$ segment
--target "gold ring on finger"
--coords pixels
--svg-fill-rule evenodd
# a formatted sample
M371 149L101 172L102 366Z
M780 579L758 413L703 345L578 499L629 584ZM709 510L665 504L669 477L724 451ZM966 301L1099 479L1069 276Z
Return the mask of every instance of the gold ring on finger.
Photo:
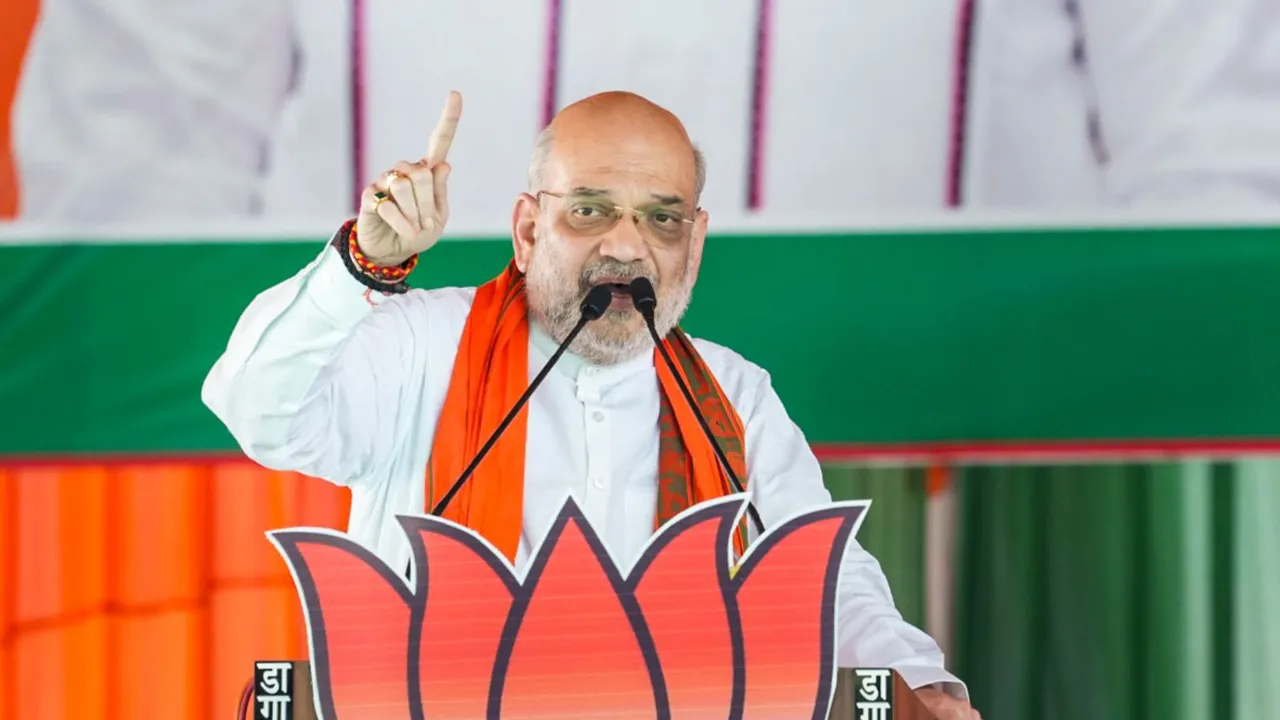
M386 173L386 177L388 184L395 178L402 178L408 180L408 176L401 172L397 170L391 170Z
M373 206L375 210L384 202L390 200L389 196L386 192L378 191L374 193L375 202Z

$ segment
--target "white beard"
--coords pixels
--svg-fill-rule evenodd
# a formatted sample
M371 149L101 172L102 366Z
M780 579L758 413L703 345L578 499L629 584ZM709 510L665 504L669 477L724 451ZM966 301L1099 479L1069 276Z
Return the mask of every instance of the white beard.
M639 263L626 264L606 258L575 276L565 270L559 241L544 236L536 240L525 278L530 318L558 343L564 341L581 317L581 302L598 278L615 277L631 279L644 276L654 283L659 298L655 312L655 326L660 336L665 337L676 327L689 305L692 292L692 254L680 277L659 286L655 278ZM586 325L569 347L569 351L596 365L614 365L638 356L652 346L652 340L644 324L628 323L639 316L634 308L622 310L608 310L601 318Z

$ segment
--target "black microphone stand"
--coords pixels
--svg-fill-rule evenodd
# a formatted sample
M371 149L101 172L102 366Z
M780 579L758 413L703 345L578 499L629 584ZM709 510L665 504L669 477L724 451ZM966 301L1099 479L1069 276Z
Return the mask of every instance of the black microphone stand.
M693 412L707 440L715 452L735 491L739 493L745 493L745 488L736 474L687 385L684 381L656 328L655 322L656 294L652 284L647 278L639 277L631 281L630 288L633 303L642 316L659 353L675 379L686 401ZM764 533L764 525L754 504L748 504L748 511L760 535Z
M531 382L527 388L449 490L436 504L430 513L434 516L441 516L456 495L510 424L524 407L535 391L573 341L588 323L601 317L612 302L612 289L607 284L591 288L581 306L581 316L578 322Z

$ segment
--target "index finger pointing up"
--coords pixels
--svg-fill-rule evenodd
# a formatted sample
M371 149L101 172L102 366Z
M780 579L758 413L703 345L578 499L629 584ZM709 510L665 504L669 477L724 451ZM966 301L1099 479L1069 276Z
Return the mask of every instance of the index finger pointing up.
M451 91L447 98L445 106L439 121L431 136L425 159L431 167L445 160L451 146L462 111L462 100L460 94L456 91Z

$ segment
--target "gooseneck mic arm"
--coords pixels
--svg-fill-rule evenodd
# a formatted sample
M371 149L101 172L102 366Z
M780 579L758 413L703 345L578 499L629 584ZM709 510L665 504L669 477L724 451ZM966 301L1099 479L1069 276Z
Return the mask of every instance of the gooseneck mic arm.
M677 368L656 328L655 321L655 313L657 301L653 285L647 278L639 277L630 282L630 292L634 306L641 314L657 348L666 365L674 377L684 397L696 418L705 437L715 452L735 491L739 493L745 493L744 485L737 476L688 387ZM764 533L764 525L754 504L749 504L748 511L760 535Z
M601 317L612 302L612 288L606 284L591 288L581 306L581 315L579 321L559 346L475 456L447 492L430 511L433 516L442 516L453 499L510 424L524 407L532 395L577 336L588 323Z

